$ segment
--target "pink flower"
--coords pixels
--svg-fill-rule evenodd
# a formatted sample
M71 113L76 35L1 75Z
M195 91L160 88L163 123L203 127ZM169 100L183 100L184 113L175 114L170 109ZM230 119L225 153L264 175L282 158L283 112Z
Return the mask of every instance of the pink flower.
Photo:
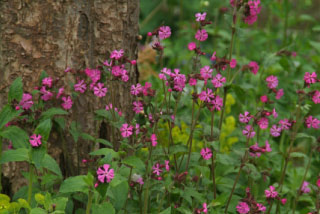
M252 61L249 63L249 67L251 71L254 75L256 75L259 69L259 65L256 63L258 62Z
M277 87L278 85L278 80L276 76L270 75L272 76L267 77L266 80L268 84L267 83L268 88L272 89Z
M235 5L234 0L231 0L229 1L231 6L234 7L235 7Z
M62 87L60 88L59 88L56 98L58 99L64 92L64 88Z
M319 189L320 187L320 177L317 181L317 185Z
M308 116L305 121L305 123L307 127L308 128L314 127L312 128L317 129L319 128L320 120L316 119L318 118L313 118L312 116Z
M243 131L242 130L243 135L247 137L248 138L252 138L256 135L255 134L253 127L251 125L247 125Z
M67 97L62 97L63 103L61 104L63 108L67 110L70 109L71 109L73 103L71 97L69 96Z
M118 60L122 58L124 54L124 50L122 49L118 50L120 51L116 50L113 50L110 56L110 59L114 59Z
M137 114L141 113L143 110L143 105L141 101L134 101L133 104L134 108L133 106L133 111Z
M270 133L273 137L277 137L280 136L281 132L281 128L279 127L276 126L278 125L272 125L271 130L270 128Z
M152 134L150 138L153 148L154 147L157 145L157 138L155 134Z
M212 157L212 152L210 148L202 148L200 153L203 158L203 159L208 160Z
M42 144L41 141L42 136L40 135L39 135L34 134L30 136L29 141L32 147L38 147Z
M207 31L204 29L200 30L198 30L195 36L196 39L200 41L205 41L208 37Z
M282 119L284 120L280 120L279 123L281 125L281 129L283 130L286 129L284 130L289 130L289 129L291 126L291 124L288 119Z
M213 53L210 59L210 60L215 61L217 59L216 56L216 51L214 52Z
M301 188L301 192L306 194L310 192L312 190L307 186L309 186L309 182L305 181L304 180L302 187Z
M237 63L236 59L231 59L230 63L230 67L233 68L235 68L237 64Z
M72 70L71 69L70 67L69 67L67 67L64 72L66 73Z
M237 208L237 212L241 214L247 214L250 210L250 209L247 203L243 202L239 202L239 204L235 207Z
M214 97L213 93L211 89L207 89L207 91L202 91L199 95L199 99L202 101L207 102L209 103Z
M47 101L51 99L53 95L51 92L46 90L45 86L43 86L40 90L41 95L42 93L41 99L45 101Z
M205 80L210 79L212 75L213 69L210 68L210 66L204 66L204 67L200 69L200 73L201 77Z
M206 12L202 13L197 13L195 14L196 20L197 22L204 21L206 17Z
M87 76L91 79L92 82L95 83L100 80L101 76L101 71L97 69L92 69L86 68L85 72Z
M287 200L288 199L284 198L282 200L281 198L281 202L284 206L286 204Z
M193 86L197 84L197 80L192 78L190 78L189 83L190 86Z
M257 203L258 210L262 212L266 211L266 207L261 204Z
M110 60L110 63L107 59L103 64L108 67L111 67L112 65L112 60Z
M304 76L304 80L307 85L312 84L317 82L317 77L316 72L314 72L311 74L308 72L306 72Z
M161 171L160 166L158 162L157 164L156 164L152 167L153 173L154 174L158 175L159 177L160 173L162 173L162 169Z
M196 43L194 42L190 42L188 45L188 49L191 51L196 49Z
M242 123L248 123L251 119L252 117L249 112L245 111L247 112L243 112L245 113L243 114L240 113L239 117L239 121Z
M102 183L110 183L111 181L114 177L114 169L110 168L110 165L108 164L104 164L101 168L100 166L96 172L98 176L98 180Z
M42 85L44 86L48 86L50 89L52 86L52 78L51 77L47 77L42 80Z
M268 99L267 95L264 95L260 97L260 99L262 103L266 103L268 100Z
M170 37L171 35L171 30L169 26L162 26L159 28L158 35L159 33L159 38L162 40Z
M208 212L207 205L206 203L203 203L203 208L202 212L207 213Z
M94 86L94 95L96 95L98 97L103 97L105 96L107 92L107 88L102 87L105 85L102 83L98 83L97 86Z
M276 93L276 97L275 98L279 100L284 94L283 89L279 89Z
M32 95L27 93L23 93L22 99L21 100L19 104L24 110L26 110L30 109L33 104L32 97Z
M268 198L276 198L278 194L276 190L275 192L275 187L271 186L269 186L269 189L265 190L265 196Z
M141 125L137 124L135 126L135 133L137 136L140 132L140 126Z
M219 88L223 86L223 82L224 83L226 82L226 78L221 75L222 74L217 74L211 81L215 88Z
M165 160L165 167L166 171L170 171L170 166L169 165L170 161L169 160Z
M84 80L81 80L76 84L74 86L75 91L77 91L81 93L84 93L86 89L87 88L85 82L84 84Z
M320 102L320 91L316 90L312 98L312 99L315 104L319 104Z
M272 113L272 114L274 118L277 118L278 117L278 113L276 111L274 107Z
M144 96L147 96L148 94L148 90L151 89L152 85L151 83L147 82L146 81L145 85L142 90Z
M216 109L216 110L220 111L222 106L223 106L223 99L217 95L211 100L210 104L211 102L212 106L209 110L212 111Z
M125 138L126 138L132 135L133 131L133 126L127 124L123 124L121 128L120 127L121 135Z
M260 127L262 129L267 129L268 127L268 119L264 117L262 118L258 121L259 128Z
M270 145L268 141L269 140L266 140L265 145L266 149L265 147L266 152L271 152L272 150Z
M131 91L130 91L132 95L138 96L143 90L143 89L140 83L137 83L136 87L135 85L132 85L131 87Z

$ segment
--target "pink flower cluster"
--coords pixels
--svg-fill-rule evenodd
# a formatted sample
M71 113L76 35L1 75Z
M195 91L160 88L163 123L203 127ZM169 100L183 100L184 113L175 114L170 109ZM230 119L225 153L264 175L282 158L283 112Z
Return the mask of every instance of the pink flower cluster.
M166 85L172 87L168 90L181 91L184 89L186 82L186 77L184 74L180 74L180 70L178 69L174 69L174 72L171 72L171 69L165 68L164 67L161 71L160 75L159 73L159 78L166 81L165 83ZM169 83L173 83L172 85Z
M170 167L169 162L170 164L169 160L165 160L165 164L161 164L157 163L153 166L152 167L153 178L157 180L162 180L161 174L163 173L162 167L163 169L164 167L167 172L170 171Z
M265 144L265 146L259 147L258 143L256 142L254 145L250 146L249 151L250 156L255 157L260 157L261 155L262 154L267 152L271 152L272 150L268 141L266 141Z
M309 116L305 119L305 123L307 127L307 128L311 128L311 127L315 129L318 129L320 126L319 127L320 121L320 120L317 119L317 118L310 116Z
M258 14L260 13L261 9L261 7L259 7L260 1L261 0L249 0L247 5L245 7L245 13L244 22L250 25L257 21Z

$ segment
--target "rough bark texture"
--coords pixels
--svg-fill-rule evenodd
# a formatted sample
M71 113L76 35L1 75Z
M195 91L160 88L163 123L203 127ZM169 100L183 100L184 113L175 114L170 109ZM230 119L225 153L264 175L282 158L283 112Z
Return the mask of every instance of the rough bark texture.
M25 86L24 90L30 92L38 83L39 75L44 69L51 77L62 76L64 70L68 67L81 71L87 67L94 68L106 59L113 49L124 49L129 59L136 59L137 51L138 22L139 12L139 0L0 0L0 100L0 108L6 102L7 86L18 76L22 76ZM92 111L97 108L97 103L102 106L106 104L106 100L97 100L93 98L80 97L74 105L71 117L80 123L84 131L91 134L96 133L101 125L94 122ZM119 107L125 114L128 120L132 119L131 102L129 96L131 84L137 82L137 69L132 66L128 68L130 75L129 82L114 86ZM19 173L26 164L11 163L4 167L4 176L10 179L13 193L26 182ZM51 136L50 148L49 152L59 163L62 151L61 143L55 142ZM75 157L76 151L74 141L69 141L70 137L66 136L69 156ZM87 143L80 143L80 149L81 158L86 158L91 145ZM76 158L71 159L73 167L78 164ZM67 76L64 82L70 81L71 76ZM66 173L69 169L63 169Z

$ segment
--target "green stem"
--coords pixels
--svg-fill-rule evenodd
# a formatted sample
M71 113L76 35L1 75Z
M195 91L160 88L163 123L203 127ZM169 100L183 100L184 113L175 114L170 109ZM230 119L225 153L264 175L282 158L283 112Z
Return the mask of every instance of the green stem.
M2 164L0 164L0 194L2 190ZM0 160L2 156L2 146L3 142L1 136L0 139Z
M285 17L283 37L283 46L286 46L287 40L287 36L288 20L288 16L289 12L288 5L288 0L284 0L284 5Z
M132 169L134 168L130 167L130 171L128 179L128 185L130 186L131 179L132 175ZM128 195L125 202L124 209L125 213L127 213L126 207L127 205L128 197L129 195ZM130 194L130 188L128 193L129 194Z
M33 175L34 172L33 171L33 166L31 163L29 166L29 177L28 192L28 196L27 201L28 199L28 204L30 204L32 196L32 191Z
M148 198L150 182L149 173L150 173L149 170L149 162L151 162L152 157L151 153L152 155L152 146L150 146L150 151L148 159L146 165L146 177L147 175L146 179L147 181L146 188L144 194L144 200L143 213L146 214L148 213Z
M301 190L304 182L306 178L307 173L311 165L312 153L312 148L310 151L308 162L307 167L304 174L301 184L298 191L297 198L296 196L295 201L293 205L293 209L292 214L295 214L296 206L298 202L299 198L301 194Z
M90 189L89 191L88 200L86 211L86 214L90 214L92 203L93 197L93 193Z

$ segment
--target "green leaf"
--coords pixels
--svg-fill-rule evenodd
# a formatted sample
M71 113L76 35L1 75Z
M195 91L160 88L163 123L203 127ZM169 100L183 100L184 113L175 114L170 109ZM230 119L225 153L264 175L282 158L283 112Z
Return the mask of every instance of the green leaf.
M47 211L43 209L39 208L35 208L31 209L31 210L30 214L47 214Z
M62 110L64 109L58 108L51 108L41 114L40 120L41 119L51 119L53 116L58 115L67 115L68 113L69 112Z
M118 211L123 207L128 196L129 186L127 182L128 181L122 181L122 182L115 186L110 186L110 190L112 194L114 201L113 205Z
M99 143L112 147L114 146L108 141L104 139L99 138L94 141L97 143Z
M8 97L8 101L9 103L14 100L20 101L22 97L23 91L23 86L22 79L23 78L19 77L18 78L14 80L10 87Z
M28 148L30 144L28 143L29 138L28 134L23 130L20 128L16 126L9 126L2 131L0 132L0 136L9 140L11 140L14 148Z
M44 147L42 146L37 148L32 148L31 153L31 157L32 161L35 165L37 169L40 169L42 166L42 162L46 153L46 151Z
M80 128L79 128L77 123L74 121L71 123L70 129L69 133L70 131L71 134L75 142L77 142L81 133Z
M51 119L47 119L41 122L40 123L36 128L35 130L35 134L40 134L42 136L41 140L46 142L48 140L51 130L52 126L52 122Z
M68 198L64 197L60 197L56 198L52 200L53 204L55 204L56 205L55 210L58 211L65 211L68 200Z
M309 40L310 45L317 51L320 52L320 42L310 41Z
M0 113L0 129L2 129L5 125L16 117L21 113L21 111L17 111L13 109L12 109L10 105L5 105Z
M111 203L107 202L105 202L101 204L94 204L92 208L92 213L102 213L111 214L115 214L115 210Z
M88 154L93 155L102 155L107 156L111 155L112 158L118 158L119 156L118 152L116 152L112 149L108 148L103 148L99 149Z
M171 214L171 207L168 207L168 208L161 212L159 213L162 214Z
M61 186L59 192L64 193L81 192L88 193L88 187L85 181L83 180L88 176L84 175L80 175L80 176L71 177L65 180L64 181Z
M185 145L174 145L170 148L170 152L171 156L173 154L181 153L185 153L189 150L188 149Z
M45 154L43 159L42 162L42 166L47 169L55 173L61 177L62 177L62 173L59 166L55 160L56 159L53 159L50 155L46 154Z
M299 152L292 152L291 154L290 152L290 157L293 158L307 158L307 155L303 153Z
M135 156L130 156L126 158L121 162L128 165L134 168L142 169L142 171L145 167L145 166L142 160Z
M95 141L95 138L92 136L86 133L81 133L80 135L82 139L91 141Z
M16 162L23 161L27 161L29 160L28 149L22 148L18 148L20 149L11 150L7 150L2 153L1 160L0 162L2 163L13 162L18 161Z

